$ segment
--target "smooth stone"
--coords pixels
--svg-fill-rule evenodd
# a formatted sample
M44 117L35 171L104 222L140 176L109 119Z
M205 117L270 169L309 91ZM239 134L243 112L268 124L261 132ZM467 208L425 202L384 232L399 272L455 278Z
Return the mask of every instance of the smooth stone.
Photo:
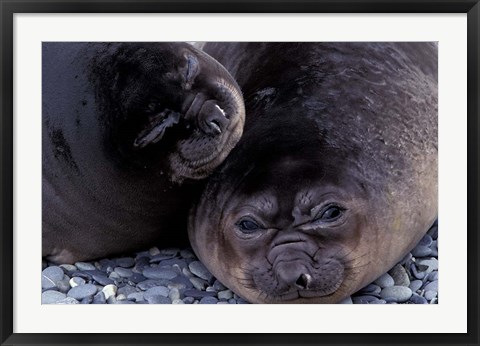
M167 286L170 290L175 289L180 290L178 291L183 290L187 289L186 288L186 285L181 283L169 283Z
M96 268L93 264L85 262L76 262L75 265L78 269L83 271L86 270L96 270Z
M150 256L154 256L160 254L160 250L156 247L153 247L148 250L150 251L148 251Z
M133 258L129 257L125 257L121 258L115 259L115 262L118 267L129 268L134 266L135 265L135 261Z
M432 237L428 234L425 234L423 238L422 238L418 244L419 245L430 247L433 241Z
M154 256L150 259L149 263L152 264L157 263L174 258L176 256L168 255L159 254L159 255Z
M430 281L434 281L438 280L438 271L433 271L428 275L427 279Z
M127 296L127 299L132 300L136 301L134 302L144 301L144 292L134 292L136 293L132 293Z
M102 259L97 262L96 267L100 270L108 274L112 271L113 271L113 268L116 267L116 263L113 261L109 259Z
M394 286L390 287L387 287L382 290L380 294L381 298L385 299L388 302L387 298L395 298L397 302L405 302L410 299L412 295L412 291L409 287L399 286Z
M425 291L433 291L438 292L438 280L435 280L426 285L424 288Z
M233 292L227 289L228 290L220 291L219 291L217 295L219 299L223 299L227 300L233 298Z
M180 251L180 256L185 259L196 259L196 257L192 251L188 249L185 249Z
M63 293L67 293L71 288L69 281L69 277L65 275L63 280L57 282L56 284L57 290Z
M403 266L404 265L405 265L409 266L412 261L413 256L410 251L408 254L404 256L404 258L398 263Z
M356 296L352 297L352 300L354 304L367 304L373 301L376 301L380 299L376 297L368 295L364 295L362 296Z
M203 264L199 261L194 261L190 263L188 267L192 274L193 274L207 281L208 282L213 279L213 276Z
M93 296L97 291L97 287L95 285L91 284L83 284L85 285L80 285L72 288L68 291L67 296L70 297L80 300L89 296Z
M205 291L210 292L217 292L213 287L209 286L207 287L206 287Z
M213 285L214 289L217 291L222 291L227 289L227 287L223 285L220 281L216 280L215 281Z
M438 250L435 248L431 248L432 250L430 256L437 257L438 257Z
M172 300L172 304L185 304L183 300L179 299L174 299L176 300Z
M172 303L170 299L167 297L162 296L158 295L153 295L155 296L150 296L149 298L145 298L146 301L150 304L170 304Z
M408 287L410 283L410 280L407 273L405 269L402 265L397 265L392 268L389 272L394 281L394 285L399 286L404 286Z
M387 304L387 301L382 299L377 299L379 300L372 301L367 304Z
M416 279L422 280L426 275L425 271L418 271L415 263L412 263L410 267L410 270L413 275Z
M185 288L192 288L193 286L192 282L186 277L182 275L180 275L171 280L171 283L177 284L181 284L185 286Z
M199 304L216 304L218 303L218 299L214 297L204 297L200 300Z
M175 256L179 253L180 249L176 248L165 248L160 250L160 254L164 255Z
M193 303L195 299L192 297L185 297L183 300L184 303L187 304L193 304Z
M434 298L428 303L431 304L438 304L438 298Z
M66 264L61 264L60 267L68 274L69 272L73 272L77 270L77 266L76 268L74 265Z
M80 304L91 304L93 301L93 296L88 296L84 298L80 301Z
M114 303L117 304L135 304L135 302L126 300L118 300Z
M71 287L72 288L80 285L84 285L86 283L84 279L80 277L74 277L69 280L69 284Z
M361 295L364 294L375 295L380 293L381 289L382 288L377 285L373 284L369 284L357 292L357 294Z
M421 245L417 245L411 252L414 257L425 257L430 255L431 253L431 249L427 246Z
M214 292L209 292L192 289L188 289L190 290L185 290L184 295L187 297L191 297L199 299L205 297L213 297L217 294Z
M114 271L110 273L109 278L109 279L113 280L117 280L121 279L121 276L116 272Z
M127 296L132 293L138 292L136 288L129 285L125 285L125 286L118 289L117 291L117 295L121 295L120 294ZM117 298L118 300L118 297Z
M181 300L181 295L179 290L175 288L174 288L172 289L171 289L168 295L168 296L172 301L172 302L176 300Z
M414 280L410 283L409 288L414 292L415 292L419 290L423 284L424 283L420 280Z
M88 271L78 271L71 273L71 276L74 277L80 277L87 281L91 281L93 278L92 274L90 274L94 271L90 271L90 273Z
M41 304L56 304L60 301L66 298L66 294L56 291L52 290L48 290L48 291L43 292L41 296Z
M137 273L133 273L133 275L129 277L128 278L129 282L131 282L135 284L139 284L138 283L146 280L147 278L142 275L143 274Z
M64 277L64 272L60 267L56 266L46 267L42 272L42 277L41 284L44 289L57 287L56 286L56 281L61 281Z
M57 304L66 305L75 304L79 304L80 302L76 299L72 297L66 297L66 298L62 300L57 302Z
M392 277L387 273L384 274L374 281L374 283L382 288L385 288L394 286L394 281Z
M144 292L144 299L148 301L149 301L149 298L153 296L157 296L168 297L169 293L169 291L167 287L161 286L156 286L158 287L153 287Z
M414 304L426 304L428 303L426 299L423 297L419 295L414 293L411 297L409 301L413 303Z
M106 286L102 289L103 294L105 295L105 300L106 298L107 302L110 297L115 297L116 294L118 289L116 285L111 284Z
M103 291L99 291L93 298L93 304L106 304L106 299L104 294Z
M241 298L239 300L238 298L236 304L251 304L245 300Z
M230 304L236 304L237 303L235 299L231 298L233 299L229 299L228 302Z
M109 285L114 283L114 281L106 276L106 275L99 274L95 274L92 276L94 281L104 286Z
M167 280L153 280L149 279L138 283L136 287L142 290L143 291L145 291L151 288L159 286L165 286L170 282Z
M140 257L136 259L136 261L135 266L133 270L135 272L141 273L145 269L150 267L150 257Z
M190 278L190 281L193 286L198 290L204 290L208 287L208 283L205 281L199 278L193 277L194 278Z
M155 267L153 268L148 268L144 270L142 274L147 278L152 279L165 279L170 280L179 275L175 272L171 270Z
M437 294L437 291L430 290L426 290L424 294L425 299L429 301L430 301L435 298L436 298Z
M190 279L191 278L195 277L188 268L183 268L182 271L183 275Z
M438 270L438 260L434 258L429 258L431 259L425 259L417 260L417 264L419 267L422 266L426 267L427 274L433 271L434 270Z
M123 294L119 294L116 296L117 302L120 301L125 300L128 298Z
M133 275L133 271L131 269L120 267L116 267L114 270L120 277L127 278L132 276Z
M340 304L353 304L353 302L351 296L349 296L339 302L337 303ZM230 303L230 300L227 301Z
M187 263L184 260L176 258L171 258L173 259L169 259L161 261L159 264L160 267L171 266L177 265L182 269L186 267L187 267Z
M387 305L388 304L397 304L397 299L393 297L386 297L388 298L384 298L384 299Z

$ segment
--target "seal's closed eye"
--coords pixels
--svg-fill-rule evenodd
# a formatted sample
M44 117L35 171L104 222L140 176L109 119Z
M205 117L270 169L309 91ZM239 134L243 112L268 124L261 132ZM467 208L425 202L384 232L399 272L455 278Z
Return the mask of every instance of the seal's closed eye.
M187 60L187 65L185 78L187 83L192 83L195 77L197 76L199 68L199 64L197 59L194 55L187 54L186 58Z

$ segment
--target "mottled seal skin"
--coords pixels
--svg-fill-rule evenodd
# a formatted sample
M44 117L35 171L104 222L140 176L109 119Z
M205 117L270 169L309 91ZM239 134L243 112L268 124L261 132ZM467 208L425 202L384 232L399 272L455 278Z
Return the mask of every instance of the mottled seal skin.
M189 207L198 194L203 181L225 158L241 137L245 113L242 95L236 82L221 65L208 55L185 43L44 43L42 59L43 125L43 178L43 231L42 252L50 261L67 263L135 250L156 244L165 245L187 243L186 228Z
M211 272L223 283L239 295L253 303L336 303L374 280L389 269L414 247L437 217L437 46L433 43L212 43L203 48L224 65L236 79L244 93L247 116L243 135L237 146L209 180L198 204L193 208L189 223L189 236L195 252Z

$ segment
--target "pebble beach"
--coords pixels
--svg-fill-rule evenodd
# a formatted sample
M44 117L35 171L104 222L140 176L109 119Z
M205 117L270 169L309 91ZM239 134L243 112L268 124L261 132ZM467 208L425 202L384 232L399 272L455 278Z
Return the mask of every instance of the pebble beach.
M42 271L41 280L42 292L41 300L42 304L249 304L245 300L233 293L214 277L196 257L191 249L178 249L174 248L162 249L153 247L148 250L120 257L103 259L90 262L78 262L74 264L53 264L42 260ZM370 284L344 300L339 304L438 304L438 225L436 221L414 249L389 271Z

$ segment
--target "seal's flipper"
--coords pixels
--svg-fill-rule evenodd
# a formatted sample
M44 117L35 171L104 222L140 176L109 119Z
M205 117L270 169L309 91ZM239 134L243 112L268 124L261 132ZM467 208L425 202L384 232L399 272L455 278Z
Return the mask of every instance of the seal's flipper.
M167 128L171 127L178 123L180 118L180 114L167 109L159 113L154 115L149 118L149 122L144 130L141 131L139 135L135 139L133 144L135 148L143 148L148 145L156 143L161 140Z

